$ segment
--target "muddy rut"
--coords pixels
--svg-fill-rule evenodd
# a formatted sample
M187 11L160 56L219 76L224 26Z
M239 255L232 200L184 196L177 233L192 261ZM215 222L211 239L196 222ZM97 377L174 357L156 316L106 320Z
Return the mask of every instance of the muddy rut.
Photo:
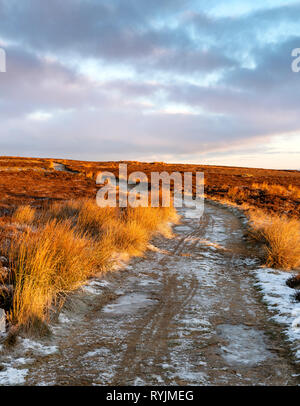
M253 269L258 267L255 257L255 250L245 238L241 220L225 208L207 203L204 216L199 220L185 217L186 209L181 209L182 223L173 228L176 235L173 239L156 238L143 258L135 258L123 270L111 272L103 278L94 280L80 292L73 295L52 327L52 336L39 341L21 340L13 352L2 356L2 364L20 378L18 384L31 385L143 385L161 384L174 385L299 385L299 371L294 363L279 326L270 321L270 315L254 285Z

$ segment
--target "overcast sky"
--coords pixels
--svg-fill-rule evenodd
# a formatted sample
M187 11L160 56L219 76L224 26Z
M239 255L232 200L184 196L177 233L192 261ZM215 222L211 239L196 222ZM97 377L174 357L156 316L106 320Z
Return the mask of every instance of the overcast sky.
M292 49L300 47L300 1L266 0L184 0L0 0L0 47L6 51L7 72L0 75L0 155L59 157L88 160L136 160L217 164L258 167L300 169L300 74L292 71Z

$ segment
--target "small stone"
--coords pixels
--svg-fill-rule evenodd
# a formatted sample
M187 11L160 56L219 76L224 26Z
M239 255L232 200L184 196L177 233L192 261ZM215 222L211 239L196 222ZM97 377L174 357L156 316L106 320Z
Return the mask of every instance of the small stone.
M8 266L9 264L8 258L4 257L5 256L0 256L0 264L3 266Z
M0 283L4 283L8 282L10 273L10 270L8 268L0 265Z
M290 288L299 289L300 287L300 274L289 278L286 282L286 285L290 287Z

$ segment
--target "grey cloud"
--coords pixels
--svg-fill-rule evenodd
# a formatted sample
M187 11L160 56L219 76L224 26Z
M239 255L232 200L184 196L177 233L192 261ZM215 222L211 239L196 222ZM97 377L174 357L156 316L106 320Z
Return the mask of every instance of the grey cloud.
M77 57L91 57L115 63L125 63L133 65L137 69L147 70L152 69L182 72L217 69L235 64L230 57L221 55L220 49L207 50L205 44L196 44L190 34L186 25L182 23L180 15L185 9L188 3L183 4L178 1L149 2L145 0L124 2L120 1L110 2L93 0L86 2L75 0L67 0L63 2L54 0L49 3L33 0L25 0L21 2L0 0L3 9L1 19L0 35L19 41L25 46L40 52L52 52L63 55L77 55ZM166 12L178 19L179 24L173 27L163 24L159 27L155 25L155 17L162 21Z
M208 40L212 38L222 42L223 46L231 49L238 44L242 48L248 48L256 45L258 40L261 40L269 29L280 29L283 23L300 23L300 3L293 3L265 9L245 14L238 17L221 17L217 18L211 15L206 14L202 12L195 12L186 15L186 24L191 24L198 33L202 35L206 35Z
M9 47L7 50L7 72L0 77L0 97L1 107L0 116L5 117L12 115L17 116L21 113L23 114L32 112L32 110L70 109L84 106L107 105L111 104L105 92L105 88L96 85L91 81L56 62L47 61L17 47Z
M93 153L93 159L133 159L139 156L168 155L187 156L235 148L239 145L247 145L255 140L269 139L273 134L300 130L298 115L300 98L299 77L291 72L290 48L300 46L300 37L282 40L266 47L256 38L266 24L269 28L280 21L298 21L300 6L292 6L257 12L234 19L226 18L216 19L204 14L185 12L186 3L171 0L159 1L134 0L109 2L73 0L44 2L34 0L0 0L1 35L20 44L7 47L8 71L0 79L1 130L0 139L1 152L15 155L16 148L28 155L38 154L89 158ZM126 79L94 81L57 61L63 55L67 58L76 54L78 58L93 57L101 58L107 64L129 64L138 74L130 80ZM158 112L164 103L177 103L199 110L200 114L167 114ZM250 40L247 48L257 65L252 69L245 69L237 57L244 52L244 39ZM218 80L210 86L197 85L197 76L216 71L222 72ZM48 121L38 122L28 119L28 113L43 111L55 114ZM172 26L164 23L169 16L174 17L177 23ZM57 58L52 61L44 56L53 53ZM180 74L180 80L176 79L175 72Z

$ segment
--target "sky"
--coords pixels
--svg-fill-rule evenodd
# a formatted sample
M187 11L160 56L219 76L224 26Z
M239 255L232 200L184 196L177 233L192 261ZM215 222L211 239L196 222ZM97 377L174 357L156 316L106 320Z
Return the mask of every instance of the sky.
M209 0L50 0L0 0L0 48L6 52L6 73L0 73L0 155L48 157L103 161L108 160L127 160L176 162L284 169L300 169L300 74L292 71L292 50L300 47L300 1L288 0Z

